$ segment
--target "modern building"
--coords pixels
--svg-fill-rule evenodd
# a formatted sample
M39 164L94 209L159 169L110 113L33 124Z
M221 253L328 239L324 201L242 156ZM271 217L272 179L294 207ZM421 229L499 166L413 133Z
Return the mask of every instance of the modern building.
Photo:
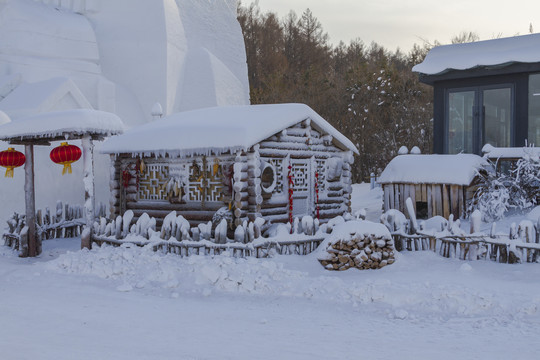
M479 155L484 144L489 144L495 147L523 147L526 143L540 145L540 34L527 35L469 43L447 45L434 47L427 55L424 61L412 69L420 75L420 81L434 87L434 152L441 154L474 153Z

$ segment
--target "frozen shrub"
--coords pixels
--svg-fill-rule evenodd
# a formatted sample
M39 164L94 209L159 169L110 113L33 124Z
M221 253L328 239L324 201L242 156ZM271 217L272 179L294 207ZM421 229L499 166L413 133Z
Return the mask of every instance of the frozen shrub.
M469 213L477 209L482 212L484 221L493 221L501 219L508 210L513 209L518 209L522 210L535 206L540 198L540 160L536 157L527 156L517 161L515 169L507 173L502 173L498 174L493 171L481 174L481 179L477 190L468 206Z

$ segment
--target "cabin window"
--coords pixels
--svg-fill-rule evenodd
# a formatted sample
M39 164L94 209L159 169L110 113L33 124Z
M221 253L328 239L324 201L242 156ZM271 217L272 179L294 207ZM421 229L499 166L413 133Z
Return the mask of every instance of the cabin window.
M427 202L416 201L416 215L418 219L427 219L428 217L428 207Z
M268 163L265 162L262 168L261 175L261 187L264 193L272 193L276 186L277 182L277 176L275 168L272 164Z
M529 101L528 110L528 143L536 146L540 146L540 74L533 74L529 76L529 82L528 97Z
M166 191L166 185L169 179L169 166L165 164L147 164L144 172L140 173L138 183L138 200L161 200L165 201L168 199L168 195Z
M283 158L266 158L265 161L271 164L274 168L276 176L276 184L274 188L273 189L272 193L277 194L283 193L283 191L284 185L283 187L284 181L283 177L284 171L283 162L284 162Z
M214 202L225 201L226 196L230 196L229 192L230 178L230 163L221 162L216 158L211 159L203 157L195 159L191 161L174 161L166 163L147 163L145 171L140 174L138 180L138 200L161 201L169 201L173 203L194 202Z
M192 161L189 167L189 182L187 186L187 201L194 202L216 202L223 201L224 197L223 190L224 190L223 181L223 167L217 158L212 159L204 157L201 159L197 159Z

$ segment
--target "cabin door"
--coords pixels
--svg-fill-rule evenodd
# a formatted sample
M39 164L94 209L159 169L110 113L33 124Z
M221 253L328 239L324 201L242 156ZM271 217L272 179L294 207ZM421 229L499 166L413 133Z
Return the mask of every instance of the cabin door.
M291 159L291 169L293 177L293 217L300 217L306 215L312 215L313 205L313 196L312 192L313 174L311 167L311 159Z

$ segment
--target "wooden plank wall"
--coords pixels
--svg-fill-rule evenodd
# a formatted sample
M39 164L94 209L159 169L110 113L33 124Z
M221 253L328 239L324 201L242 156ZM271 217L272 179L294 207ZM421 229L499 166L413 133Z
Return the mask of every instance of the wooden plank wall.
M439 184L404 184L397 183L393 184L383 184L383 210L396 209L408 216L406 208L406 199L410 197L413 203L415 212L417 213L416 202L427 202L428 217L441 216L448 219L451 213L457 219L465 216L465 205L474 192L469 188L457 185Z

